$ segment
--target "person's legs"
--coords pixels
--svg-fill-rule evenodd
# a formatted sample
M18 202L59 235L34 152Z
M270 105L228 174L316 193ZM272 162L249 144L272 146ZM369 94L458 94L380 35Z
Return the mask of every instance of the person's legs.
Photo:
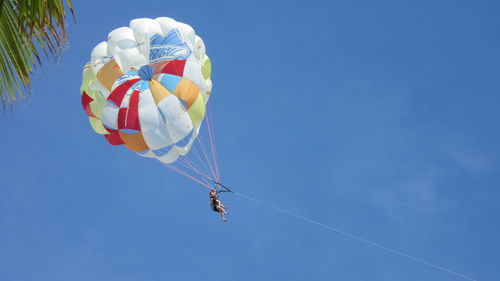
M227 214L227 213L221 206L217 206L217 209L220 214L223 221L227 221L226 217L225 219L225 214Z
M227 209L230 207L225 206L219 201L217 202L219 207L223 209Z
M226 209L225 211L224 206L220 205L218 205L217 208L218 211L222 213L227 214Z
M227 219L225 217L223 212L219 212L223 221L227 221Z

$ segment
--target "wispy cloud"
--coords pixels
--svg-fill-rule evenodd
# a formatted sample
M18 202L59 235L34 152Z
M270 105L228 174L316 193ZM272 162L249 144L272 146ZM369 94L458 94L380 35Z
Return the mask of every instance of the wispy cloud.
M387 214L395 219L404 219L411 215L427 216L438 213L449 207L449 203L439 195L440 183L440 178L443 173L438 167L431 167L422 173L416 173L412 178L405 180L401 180L394 183L386 188L379 189L375 194L376 204L384 208Z

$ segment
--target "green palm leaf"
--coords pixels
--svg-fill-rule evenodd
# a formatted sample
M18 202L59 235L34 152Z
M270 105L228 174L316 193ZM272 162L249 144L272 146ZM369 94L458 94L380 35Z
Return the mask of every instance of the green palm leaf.
M4 112L7 104L11 106L20 98L24 98L24 93L30 93L30 78L35 68L42 66L41 53L48 59L59 58L67 41L65 1L74 18L71 0L0 0L0 96Z

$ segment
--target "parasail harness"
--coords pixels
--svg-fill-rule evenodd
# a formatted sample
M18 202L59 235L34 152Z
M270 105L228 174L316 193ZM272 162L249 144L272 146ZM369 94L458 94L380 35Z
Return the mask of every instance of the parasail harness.
M222 184L223 183L218 182L214 180L216 195L219 195L217 194L227 192L234 193L236 193L230 189Z

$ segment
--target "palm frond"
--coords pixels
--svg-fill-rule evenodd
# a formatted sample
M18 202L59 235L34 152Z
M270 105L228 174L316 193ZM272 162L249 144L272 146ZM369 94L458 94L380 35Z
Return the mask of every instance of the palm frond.
M19 99L30 93L30 77L35 69L42 66L42 60L39 56L43 53L47 59L58 59L61 55L67 41L66 22L66 7L74 17L71 0L0 0L0 96L4 112L7 104L11 106Z

